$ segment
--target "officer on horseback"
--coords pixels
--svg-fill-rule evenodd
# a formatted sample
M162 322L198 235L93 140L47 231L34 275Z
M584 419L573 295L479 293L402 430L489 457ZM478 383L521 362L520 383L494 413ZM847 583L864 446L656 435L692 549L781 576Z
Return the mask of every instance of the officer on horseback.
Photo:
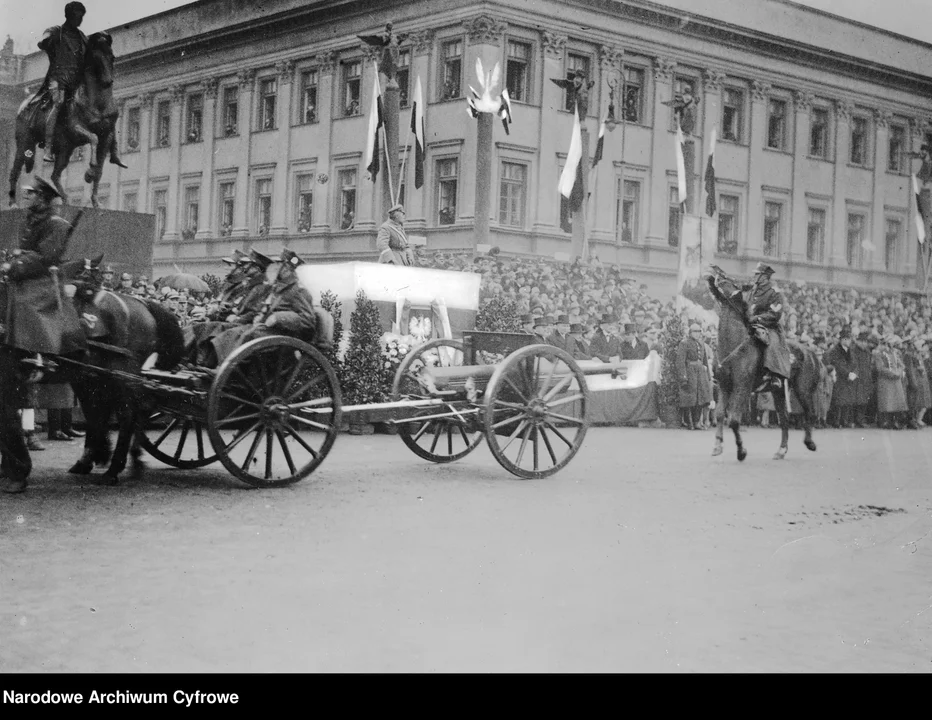
M759 389L767 390L772 385L782 386L784 379L789 379L791 368L790 352L787 346L781 321L785 305L784 297L771 283L771 277L775 271L768 265L759 261L755 269L753 284L748 287L748 320L752 336L764 346L764 373L762 385Z
M46 121L44 162L55 162L52 149L55 127L63 105L71 100L83 79L84 65L88 44L87 38L79 28L86 13L85 6L80 2L69 2L65 7L65 23L60 26L54 26L46 30L38 47L47 53L50 62L45 82L52 101L52 106Z

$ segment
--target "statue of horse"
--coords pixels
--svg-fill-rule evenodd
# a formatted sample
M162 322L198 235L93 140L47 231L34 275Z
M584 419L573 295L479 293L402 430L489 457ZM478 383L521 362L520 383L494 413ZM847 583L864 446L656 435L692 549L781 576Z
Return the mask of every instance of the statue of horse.
M88 421L82 457L68 471L74 474L90 474L95 465L110 464L103 476L103 484L117 485L119 474L126 468L128 453L132 453L137 470L141 468L137 435L148 415L145 398L133 381L105 371L116 371L136 376L151 354L157 353L156 369L173 369L181 359L184 349L182 330L176 317L157 302L102 290L103 274L100 256L92 260L73 261L63 264L63 278L75 288L74 303L79 314L88 324L89 348L82 362L104 370L101 374L80 370L71 372L69 379ZM118 417L119 433L115 450L110 451L109 422L114 413Z
M98 208L98 187L102 174L102 163L109 152L111 162L126 168L117 158L115 128L119 112L113 98L113 74L114 60L111 36L104 31L89 36L82 84L60 114L57 123L53 146L55 161L50 179L64 199L67 195L59 180L76 148L90 143L90 165L84 176L85 182L92 183L91 204ZM37 93L22 103L17 114L15 130L16 150L10 175L9 201L11 207L16 207L16 186L21 170L31 174L36 157L36 146L45 142L45 123L50 107L50 102L43 88Z
M716 371L720 394L715 444L712 454L716 456L722 453L723 434L726 421L734 433L737 447L737 460L743 461L747 454L740 433L743 412L747 406L752 392L760 384L763 371L763 350L749 333L746 301L739 285L716 268L716 275L708 277L709 289L720 305L718 336L718 364ZM812 437L815 395L819 380L821 362L813 351L792 341L788 343L792 358L792 369L788 384L792 396L801 405L805 433L804 444L811 452L817 449ZM788 400L784 389L773 389L773 396L781 430L781 444L773 459L784 459L788 449L789 421Z

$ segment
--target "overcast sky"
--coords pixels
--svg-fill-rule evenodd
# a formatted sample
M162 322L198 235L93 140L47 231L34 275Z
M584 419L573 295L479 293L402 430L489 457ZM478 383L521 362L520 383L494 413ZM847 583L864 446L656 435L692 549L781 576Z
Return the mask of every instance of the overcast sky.
M798 0L803 4L932 43L932 0ZM14 39L16 53L33 52L44 28L63 22L63 10L66 0L0 0L0 34L9 34ZM89 11L81 28L88 33L108 28L190 3L185 0L82 0ZM767 1L763 0L745 0L750 3ZM274 2L266 3L274 7Z

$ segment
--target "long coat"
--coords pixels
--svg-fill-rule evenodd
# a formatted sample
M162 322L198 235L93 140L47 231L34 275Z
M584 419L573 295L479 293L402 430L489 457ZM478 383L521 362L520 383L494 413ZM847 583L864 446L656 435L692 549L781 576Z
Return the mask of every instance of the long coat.
M691 407L705 405L711 402L712 398L711 386L707 370L708 361L704 344L687 337L678 345L675 360L675 367L679 388L678 407Z
M882 347L874 354L874 365L877 375L877 411L881 413L904 412L908 410L903 382L904 376L904 367L901 359L896 351L888 347Z
M382 224L377 234L376 242L377 248L380 252L379 263L409 266L417 266L413 251L410 247L403 226L390 219Z
M554 331L547 339L548 344L555 346L565 351L574 357L578 349L577 341L569 334L561 336L558 331Z
M600 328L594 334L589 347L589 353L593 358L597 358L603 362L609 362L611 357L619 354L618 347L616 339L605 334Z
M630 342L621 339L618 344L619 356L621 360L637 360L646 359L650 352L648 346L644 341L637 338L634 347Z
M66 251L71 225L64 219L48 212L43 213L30 210L25 223L18 254L12 262L5 320L9 323L7 344L30 352L53 354L67 354L86 348L85 338L72 300L65 295L63 283L52 269L59 266Z
M922 357L914 350L910 350L905 354L904 361L906 374L907 398L910 409L915 411L932 406L932 392Z
M855 362L854 372L859 376L855 381L856 397L856 405L863 406L869 405L875 393L875 374L871 350L854 344L850 350Z
M850 407L857 404L857 392L856 381L849 380L849 373L857 373L857 365L852 346L847 351L839 342L827 352L823 359L823 363L830 368L834 368L836 372L836 382L834 386L832 401L836 407Z
M835 381L832 375L832 369L820 362L819 372L820 372L819 380L815 394L813 411L817 419L822 423L826 420L831 404L834 389Z
M789 378L791 371L791 359L782 324L785 301L782 294L768 282L758 286L751 286L748 293L748 319L752 322L768 329L769 341L764 349L764 366L773 373Z

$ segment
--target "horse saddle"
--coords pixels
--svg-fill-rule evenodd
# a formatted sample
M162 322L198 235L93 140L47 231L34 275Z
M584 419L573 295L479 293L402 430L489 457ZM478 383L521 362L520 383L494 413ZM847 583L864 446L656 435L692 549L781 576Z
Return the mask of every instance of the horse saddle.
M764 345L769 345L770 341L770 332L768 328L758 324L753 324L750 329L752 336Z

